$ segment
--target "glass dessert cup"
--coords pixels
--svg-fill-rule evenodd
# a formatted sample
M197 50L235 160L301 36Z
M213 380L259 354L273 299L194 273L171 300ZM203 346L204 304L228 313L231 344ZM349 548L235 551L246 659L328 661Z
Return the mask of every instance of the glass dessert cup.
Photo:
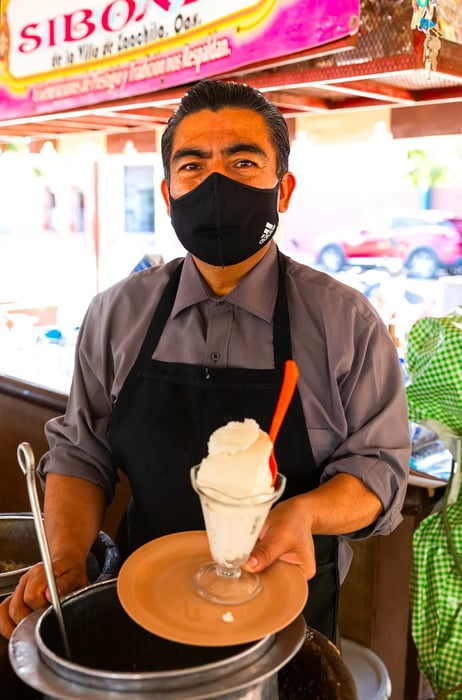
M209 487L202 486L197 483L198 466L191 468L191 479L193 487L200 499L210 549L213 561L203 564L194 575L194 585L198 593L210 601L225 604L240 604L251 600L257 596L262 587L261 577L256 573L244 571L241 566L249 558L267 515L273 503L277 501L283 493L287 480L282 474L278 474L273 493L261 494L246 497L236 498Z

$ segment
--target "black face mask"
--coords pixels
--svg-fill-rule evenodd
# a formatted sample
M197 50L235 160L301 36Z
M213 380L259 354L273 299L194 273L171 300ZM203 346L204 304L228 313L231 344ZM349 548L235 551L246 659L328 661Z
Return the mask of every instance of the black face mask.
M217 266L227 266L242 262L260 250L274 235L278 222L278 204L279 182L273 189L262 189L248 186L215 172L210 175L199 185L191 191L175 199L170 196L170 212L172 224L179 240L186 250L204 262Z

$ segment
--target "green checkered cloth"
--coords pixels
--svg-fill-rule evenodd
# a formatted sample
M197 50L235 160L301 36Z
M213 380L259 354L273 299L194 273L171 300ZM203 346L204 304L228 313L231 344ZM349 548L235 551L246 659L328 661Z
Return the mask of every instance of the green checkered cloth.
M427 318L417 321L410 330L406 357L411 384L406 388L410 419L439 426L438 435L453 455L453 469L450 482L446 488L441 510L424 519L415 531L413 539L413 558L410 587L412 634L418 653L418 667L431 683L437 699L462 700L462 492L460 476L462 429L462 308L443 318Z
M406 367L410 380L406 390L409 413L409 418L416 423L425 419L434 419L447 426L456 433L462 435L462 307L457 307L450 315L441 318L431 317L420 319L411 327L407 340L406 357Z
M462 496L458 498L450 507L445 501L442 512L433 514L423 520L415 532L413 540L413 559L410 588L412 613L412 634L418 653L418 667L430 682L437 698L447 697L453 700L460 700L462 696ZM447 488L446 495L451 491Z

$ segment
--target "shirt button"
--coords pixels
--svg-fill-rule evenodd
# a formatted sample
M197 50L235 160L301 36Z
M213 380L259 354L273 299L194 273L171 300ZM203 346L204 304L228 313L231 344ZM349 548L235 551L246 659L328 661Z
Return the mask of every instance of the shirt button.
M211 353L211 359L216 362L217 361L220 359L221 355L219 352L215 352Z

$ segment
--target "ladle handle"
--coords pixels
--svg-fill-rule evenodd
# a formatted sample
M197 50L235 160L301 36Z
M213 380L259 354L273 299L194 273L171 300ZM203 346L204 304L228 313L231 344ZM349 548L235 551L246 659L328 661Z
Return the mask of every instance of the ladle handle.
M50 552L43 523L40 505L37 492L35 469L35 460L33 451L29 443L23 442L17 447L17 456L20 467L26 477L27 488L30 503L34 519L34 523L41 554L45 570L47 582L51 597L52 604L57 618L66 657L70 660L71 658L70 649L66 631L58 592L52 564Z

